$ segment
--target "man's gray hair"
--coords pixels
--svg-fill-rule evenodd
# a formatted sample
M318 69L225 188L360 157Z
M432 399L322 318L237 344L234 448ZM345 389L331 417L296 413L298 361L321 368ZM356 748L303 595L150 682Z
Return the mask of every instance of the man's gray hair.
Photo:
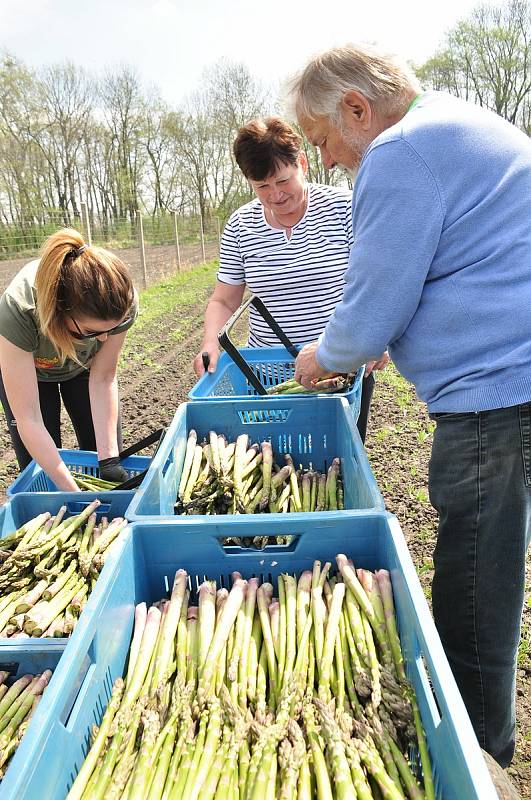
M348 44L324 52L311 59L304 69L289 81L287 87L286 101L290 113L297 118L315 119L323 115L336 124L341 120L340 103L345 93L354 90L364 95L375 109L392 114L406 109L412 92L419 93L422 89L412 70L393 56L381 52L371 46Z

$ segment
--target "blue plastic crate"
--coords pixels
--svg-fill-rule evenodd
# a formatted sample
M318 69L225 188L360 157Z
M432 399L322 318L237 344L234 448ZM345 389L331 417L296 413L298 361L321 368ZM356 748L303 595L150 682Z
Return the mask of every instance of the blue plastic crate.
M33 459L28 466L24 469L7 490L6 495L10 497L20 492L54 492L58 491L57 487L37 463ZM62 459L70 470L76 471L88 475L99 476L98 459L96 452L78 450L60 449L59 452ZM152 458L146 456L130 456L122 461L122 466L128 471L128 477L132 477L148 468Z
M65 518L81 513L95 498L99 499L101 503L96 512L98 522L103 515L109 518L123 517L131 498L131 492L79 493L22 493L14 495L10 500L0 508L0 540L36 516L47 511L54 515L63 504L67 506ZM64 648L65 644L78 634L78 629L86 613L91 613L98 600L93 599L98 586L112 570L113 564L118 560L121 549L119 542L115 542L111 555L107 557L106 562L95 588L91 594L71 637L66 638L48 639L37 638L29 639L15 639L0 637L0 658L4 648L11 649L21 647L24 651L39 650L44 642L49 642L53 645ZM119 538L124 539L126 533L122 532Z
M57 703L72 706L93 662L95 652L85 653L80 659L77 642L82 647L87 635L86 626L104 602L110 591L110 583L116 576L122 551L131 530L127 527L114 543L111 556L107 558L103 569L71 636L67 638L44 639L40 638L15 640L7 638L0 639L0 669L10 669L18 677L26 673L37 673L49 668L55 671L49 684L3 780L0 784L0 799L10 796L8 787L12 781L25 781L25 771L32 766L27 761L27 752L31 752L34 742L45 728ZM18 494L0 508L0 537L4 537L30 519L45 511L55 514L63 504L67 504L67 517L79 513L96 497L103 502L97 512L98 518L104 515L111 517L123 516L130 497L130 492L111 492L95 494L83 493ZM75 673L75 678L66 689L59 678L61 674L70 675ZM36 791L33 797L45 798L46 794ZM16 791L11 797L17 798Z
M33 641L26 640L16 644L15 643L7 644L0 649L0 671L8 671L10 676L7 682L10 684L25 674L38 674L47 669L55 670L65 649L67 640L63 639L42 639ZM37 647L31 646L37 643Z
M19 645L8 646L0 648L0 670L5 670L9 672L9 676L6 682L9 686L16 680L26 674L37 675L50 668L54 674L65 648L65 640L36 640L40 643L38 647ZM26 731L22 742L35 736L45 722L47 717L45 706L49 692L54 690L53 685L54 677L53 674ZM4 779L0 784L0 797L4 797L3 791L4 781L8 781L13 774L18 777L23 773L25 768L24 757L20 758L18 752L21 746L20 744L10 763ZM74 695L76 695L79 687L73 687Z
M100 723L115 679L124 672L133 625L135 604L144 601L151 603L167 595L177 567L188 570L192 594L205 578L215 579L219 585L231 586L231 572L238 571L246 578L256 575L265 580L275 580L281 572L299 573L311 567L315 558L334 563L337 552L345 552L357 566L370 569L387 568L391 573L399 627L407 672L417 694L432 760L437 798L447 800L496 800L496 794L433 623L397 519L384 512L372 512L365 515L331 522L321 519L310 525L299 517L279 520L273 532L294 537L289 546L272 546L260 551L236 547L224 548L218 540L230 535L253 536L254 528L245 516L232 523L219 517L215 525L200 529L191 523L134 523L104 601L85 627L83 641L77 640L76 655L60 666L55 676L60 688L53 696L53 706L37 737L23 743L20 762L27 764L23 775L9 774L2 786L2 798L24 800L42 797L51 800L64 799L87 753L91 726ZM75 688L81 687L73 702Z
M199 399L222 400L258 396L256 390L227 353L223 352L220 356L215 373L204 373L188 394L189 398L194 401ZM239 350L241 354L266 389L294 377L294 359L285 347L274 347L254 348L246 347ZM347 399L355 419L357 420L360 410L363 375L363 368L358 371L353 386L341 395ZM309 393L300 395L291 395L295 399L328 395Z
M240 433L248 433L251 441L270 440L277 460L285 453L291 453L295 462L321 470L329 466L336 455L341 459L345 510L384 509L384 503L373 475L353 417L346 399L335 396L306 397L304 401L286 397L252 398L220 402L198 401L181 404L141 486L133 497L126 515L129 520L140 520L149 516L175 519L174 506L183 465L189 430L195 429L200 440L213 429L233 442ZM345 511L326 511L305 515L314 520L320 516L341 518ZM247 516L261 527L277 515L254 514ZM209 523L217 518L206 514L186 518L201 523Z

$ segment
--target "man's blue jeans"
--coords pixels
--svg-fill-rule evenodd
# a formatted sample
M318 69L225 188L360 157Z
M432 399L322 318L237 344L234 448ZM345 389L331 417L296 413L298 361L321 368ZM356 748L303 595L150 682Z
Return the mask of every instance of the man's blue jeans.
M531 403L509 408L475 413L430 415L436 421L429 476L430 500L439 514L438 538L434 554L433 607L434 619L451 667L481 746L495 758L502 767L508 766L515 751L515 691L517 647L519 642L525 579L525 557L531 530Z

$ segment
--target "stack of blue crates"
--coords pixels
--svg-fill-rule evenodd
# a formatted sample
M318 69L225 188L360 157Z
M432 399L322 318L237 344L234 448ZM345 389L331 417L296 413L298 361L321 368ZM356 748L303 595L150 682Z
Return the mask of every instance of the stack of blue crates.
M112 505L103 512L110 516L124 513L130 522L111 560L107 563L70 640L39 640L19 645L0 639L0 654L19 664L19 671L29 669L29 653L39 653L39 671L51 664L56 670L0 788L0 800L64 800L88 751L92 726L100 723L116 678L125 672L136 603L156 601L167 595L178 567L188 571L192 603L199 584L207 578L229 588L233 571L273 582L283 571L295 574L312 567L314 560L331 561L341 552L352 558L356 566L371 569L384 568L390 571L407 674L415 689L431 755L437 800L494 800L497 796L445 657L397 519L387 513L355 424L349 397L323 396L302 398L285 396L256 397L244 395L233 399L198 399L180 406L139 490L116 499L116 492L97 495ZM193 428L201 441L212 429L233 441L240 433L248 433L251 441L270 440L277 458L290 452L296 463L324 470L336 456L340 457L345 496L344 511L261 515L175 516L174 509L188 435ZM39 494L39 487L15 494L1 512L3 535L42 510L56 511L63 501L69 502L69 513L75 513L92 495ZM288 544L269 545L263 550L224 544L223 540L258 536L283 537ZM28 486L42 486L46 478L36 470Z

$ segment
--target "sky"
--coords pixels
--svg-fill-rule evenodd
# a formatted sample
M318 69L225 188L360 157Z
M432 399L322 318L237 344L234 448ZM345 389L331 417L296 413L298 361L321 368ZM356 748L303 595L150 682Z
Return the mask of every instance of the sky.
M135 66L144 86L156 85L169 105L176 107L188 94L200 88L202 72L221 58L246 64L254 78L267 85L277 85L300 67L316 52L351 41L375 43L419 65L437 50L446 32L478 6L483 0L366 0L362 3L351 0L307 0L303 3L284 0L117 0L0 0L0 51L7 50L30 66L37 67L68 60L97 72L114 65L127 64Z

